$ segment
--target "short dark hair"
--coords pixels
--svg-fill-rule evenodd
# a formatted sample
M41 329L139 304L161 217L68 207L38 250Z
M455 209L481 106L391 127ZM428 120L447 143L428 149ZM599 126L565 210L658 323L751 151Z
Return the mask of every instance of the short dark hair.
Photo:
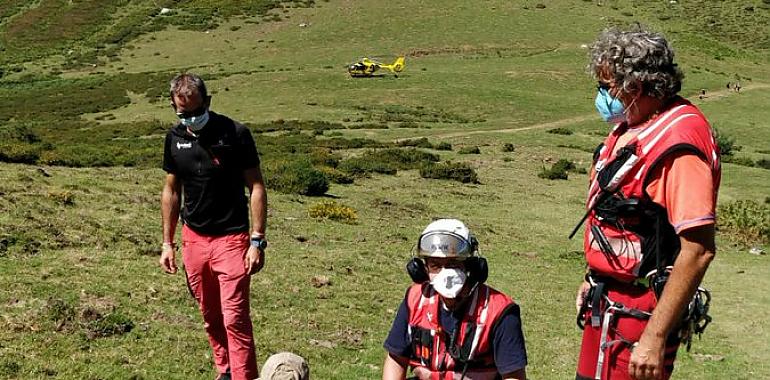
M180 96L189 97L199 93L204 100L207 96L207 90L203 79L198 75L191 73L181 73L174 77L170 82L170 89L169 91L172 102L175 96Z

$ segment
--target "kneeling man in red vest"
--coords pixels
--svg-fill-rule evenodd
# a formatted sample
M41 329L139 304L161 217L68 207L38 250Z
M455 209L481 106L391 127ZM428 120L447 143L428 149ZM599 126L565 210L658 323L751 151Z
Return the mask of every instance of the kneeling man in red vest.
M407 291L383 347L388 351L383 368L383 380L405 380L409 368L414 376L409 379L432 380L445 380L526 379L527 358L518 305L508 296L484 284L488 274L487 261L478 255L478 242L463 222L455 219L441 219L430 223L420 236L417 247L417 255L407 265L407 270L414 283Z

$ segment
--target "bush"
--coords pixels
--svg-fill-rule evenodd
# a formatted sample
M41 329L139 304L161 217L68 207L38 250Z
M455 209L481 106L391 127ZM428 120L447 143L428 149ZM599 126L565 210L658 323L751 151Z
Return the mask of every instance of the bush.
M298 161L280 162L276 164L268 165L265 171L267 173L265 182L267 187L283 193L313 196L317 196L325 194L329 187L327 177L320 171L316 169L307 161L297 160Z
M0 127L0 162L35 164L39 159L42 148L40 137L25 125L4 125Z
M553 167L550 169L546 169L544 166L541 171L537 176L544 179L555 180L559 179L564 180L568 180L568 173L565 171L554 170Z
M718 225L720 232L725 232L733 239L746 244L765 243L770 242L770 203L761 204L757 202L749 200L740 200L720 205L717 213L719 214Z
M469 146L467 147L463 147L458 150L459 155L460 154L480 154L481 152L478 146Z
M371 173L376 173L394 175L399 169L403 170L416 169L427 163L439 161L439 156L435 154L415 149L404 149L390 148L392 149L377 150L369 151L360 156L350 158L341 162L338 168L343 171L353 175L367 175Z
M389 128L387 124L381 123L361 123L363 124L358 124L347 126L349 127L346 128L355 130L356 129L387 129Z
M768 159L761 159L756 161L755 165L758 167L770 170L770 160Z
M723 156L721 160L725 163L732 163L732 164L750 167L756 166L755 165L754 161L750 158L746 157L740 157L729 155L731 156Z
M514 152L515 150L515 148L513 144L511 143L506 143L502 146L501 151L504 152Z
M740 146L735 145L735 139L719 130L715 130L716 138L720 153L724 162L728 162L729 158L736 152L741 150Z
M465 163L461 163L445 162L446 163L426 164L420 168L420 176L424 178L454 180L463 183L478 183L478 176L474 169Z
M450 143L446 142L441 142L434 146L434 149L439 150L446 151L450 151L452 150L452 146Z
M36 164L40 158L41 148L39 144L31 144L20 142L12 142L0 141L0 162L32 164Z
M559 159L549 170L543 167L541 171L538 175L538 177L551 180L561 179L562 180L568 180L568 172L570 171L578 173L585 174L586 170L582 168L578 169L573 161L565 159Z
M326 166L330 167L335 168L339 165L341 158L338 154L332 153L330 149L326 148L311 148L308 157L313 165L320 166Z
M574 162L570 160L564 159L560 159L551 167L555 170L560 171L573 171L577 168Z
M346 127L340 123L336 123L316 120L290 120L278 119L270 122L253 125L249 125L250 129L257 133L261 133L279 131L304 130L320 131L340 129L344 129Z
M335 168L329 167L321 167L319 170L322 172L328 181L333 183L340 184L352 184L354 181L354 177L346 173Z
M435 154L416 149L384 149L386 150L372 151L368 152L365 156L371 160L379 160L384 163L390 164L397 169L407 170L412 169L416 169L426 163L439 161L439 156Z
M409 139L399 141L395 144L400 147L415 147L431 149L434 147L427 138L423 137L423 138L409 140Z
M308 211L308 215L313 218L320 219L328 219L348 223L352 223L356 221L357 217L356 211L351 207L343 205L331 200L324 200L310 207Z
M318 140L317 145L334 149L348 149L371 148L380 148L385 147L385 144L375 140L364 138L345 139L345 138L336 137L331 139Z
M554 128L547 131L547 133L561 135L572 135L573 131L569 129L561 127L557 128Z

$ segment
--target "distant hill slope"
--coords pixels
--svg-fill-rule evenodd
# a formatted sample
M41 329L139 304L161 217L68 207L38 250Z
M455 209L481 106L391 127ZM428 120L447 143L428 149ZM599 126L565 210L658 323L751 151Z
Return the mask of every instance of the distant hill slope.
M81 60L73 59L77 63L89 63L99 56L109 56L115 49L145 33L171 27L189 30L207 30L216 28L219 22L230 17L245 17L258 18L264 16L272 9L279 8L307 7L314 5L314 0L283 1L269 0L238 1L234 0L215 1L211 0L154 1L150 0L41 0L36 2L11 0L0 5L0 40L4 53L0 62L16 63L57 54L75 55ZM95 48L96 52L88 53Z

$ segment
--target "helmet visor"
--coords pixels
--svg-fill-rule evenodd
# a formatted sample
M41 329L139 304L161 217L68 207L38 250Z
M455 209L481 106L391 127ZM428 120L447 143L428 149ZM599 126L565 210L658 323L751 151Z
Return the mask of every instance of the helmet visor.
M418 245L418 251L420 256L437 257L468 257L472 254L470 245L468 241L459 235L448 232L432 232L421 236Z

